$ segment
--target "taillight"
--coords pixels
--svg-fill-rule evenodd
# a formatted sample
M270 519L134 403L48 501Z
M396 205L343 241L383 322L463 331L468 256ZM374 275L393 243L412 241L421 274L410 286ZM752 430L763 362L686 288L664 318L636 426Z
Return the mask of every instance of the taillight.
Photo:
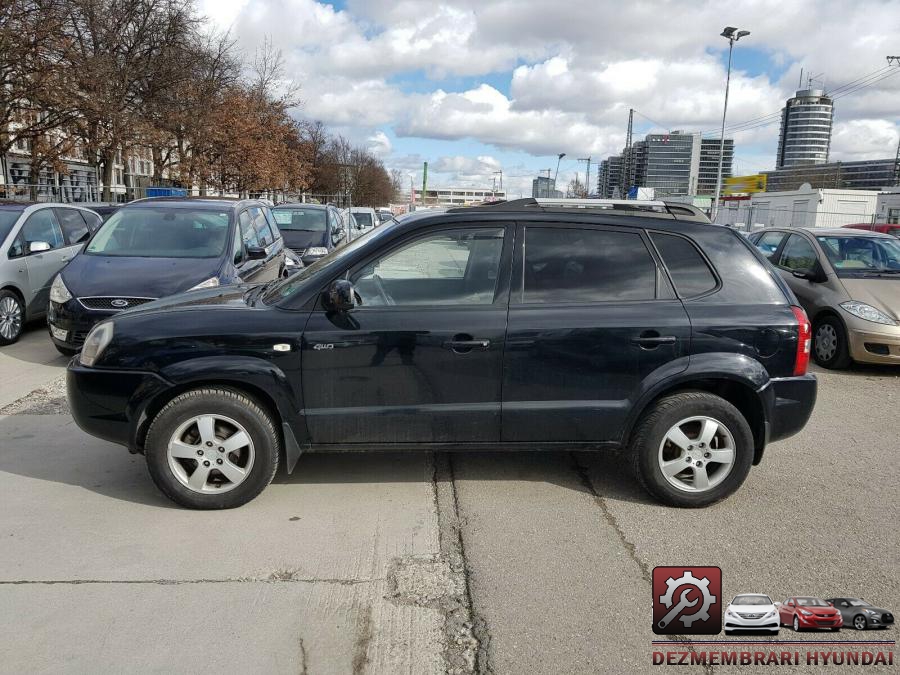
M798 339L794 369L794 376L800 376L806 374L809 362L811 345L811 326L808 318L804 310L800 307L796 306L792 306L791 308L798 323Z

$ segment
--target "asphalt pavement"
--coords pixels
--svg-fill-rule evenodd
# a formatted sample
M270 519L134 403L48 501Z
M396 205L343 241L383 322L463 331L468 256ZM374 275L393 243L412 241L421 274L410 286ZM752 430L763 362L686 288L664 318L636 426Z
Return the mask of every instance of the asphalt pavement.
M741 592L764 592L779 600L793 594L857 596L897 612L900 608L897 439L900 434L900 369L857 367L845 373L820 372L820 396L813 418L801 435L771 446L737 495L703 510L672 510L651 502L632 479L622 458L616 454L532 453L305 455L292 476L281 475L258 499L237 510L209 513L178 509L153 488L142 458L82 433L68 417L61 377L65 363L38 327L16 345L0 351L0 672L80 672L465 673L628 673L667 670L651 666L650 573L656 565L713 565L722 568L725 599ZM804 640L895 639L896 629L862 635L846 629L840 633L803 633ZM736 667L695 667L678 672L729 672ZM819 666L781 669L817 673ZM796 637L785 627L781 639Z

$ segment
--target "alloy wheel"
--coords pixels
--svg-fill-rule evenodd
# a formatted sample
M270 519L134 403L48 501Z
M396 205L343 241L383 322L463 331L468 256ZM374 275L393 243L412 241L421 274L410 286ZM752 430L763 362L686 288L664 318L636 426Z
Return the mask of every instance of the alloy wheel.
M838 336L834 326L828 323L824 323L817 328L815 336L815 346L816 354L820 361L827 362L834 358L838 348Z
M22 327L22 312L21 307L14 297L7 296L0 299L0 335L6 340L13 340L17 338L21 331Z
M854 627L858 630L865 630L866 626L866 619L862 616L856 616L854 619Z
M793 621L793 629L796 633L800 631L799 621L797 616L795 614Z
M167 456L169 468L180 483L192 491L206 494L227 492L241 484L250 474L255 457L253 441L244 427L232 418L213 414L206 414L192 417L180 425L170 438L167 449Z
M672 426L665 435L659 447L658 458L659 467L667 482L676 488L688 492L704 492L714 488L725 480L734 466L736 449L734 438L726 426L718 420L705 416L693 416L685 419Z

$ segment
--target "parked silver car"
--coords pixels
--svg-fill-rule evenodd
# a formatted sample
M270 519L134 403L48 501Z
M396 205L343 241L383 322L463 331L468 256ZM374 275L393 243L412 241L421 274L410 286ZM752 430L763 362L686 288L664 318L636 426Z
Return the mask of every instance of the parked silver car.
M18 340L26 322L42 317L47 311L51 286L56 275L80 249L93 232L103 223L101 217L93 211L70 204L54 203L0 202L0 345L8 345Z

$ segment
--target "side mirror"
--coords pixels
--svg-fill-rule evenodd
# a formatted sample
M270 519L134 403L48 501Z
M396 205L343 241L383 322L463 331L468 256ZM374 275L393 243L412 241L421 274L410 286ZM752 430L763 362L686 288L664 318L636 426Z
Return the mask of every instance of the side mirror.
M51 246L48 242L40 241L29 242L28 249L28 253L31 254L45 252L51 250Z
M265 248L259 247L251 247L247 246L247 260L256 260L265 259L267 255Z
M780 602L776 602L773 604L777 607L781 607L782 605L782 603Z
M325 303L328 308L333 311L343 312L351 310L359 304L357 301L358 296L351 282L344 279L337 279L330 285L325 294Z
M821 283L827 280L827 276L817 262L814 267L805 269L792 270L792 275L796 278L803 279L815 283Z

